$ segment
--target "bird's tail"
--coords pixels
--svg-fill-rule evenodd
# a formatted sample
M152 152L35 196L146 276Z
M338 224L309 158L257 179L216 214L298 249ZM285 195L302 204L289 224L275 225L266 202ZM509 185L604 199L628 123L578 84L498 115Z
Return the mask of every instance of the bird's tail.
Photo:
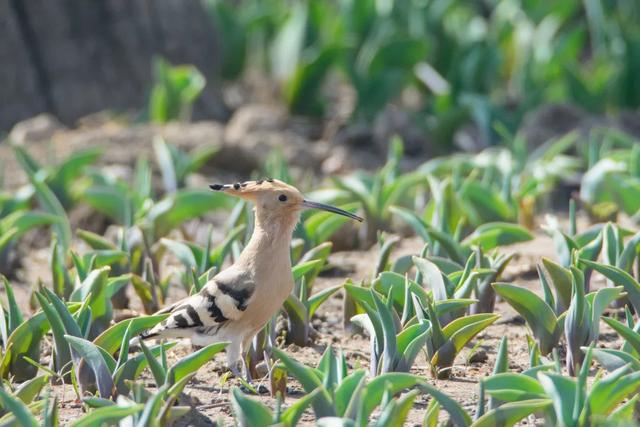
M131 339L129 343L130 348L134 349L140 347L140 341L153 338L161 338L162 333L166 328L167 323L165 319L164 321L153 327L143 331L137 336ZM177 302L154 313L156 315L171 313L173 309L177 306Z
M140 342L144 340L149 339L156 337L158 337L161 335L158 333L153 331L154 327L146 330L142 332L137 336L130 339L129 344L129 348L133 350L139 349L140 347Z

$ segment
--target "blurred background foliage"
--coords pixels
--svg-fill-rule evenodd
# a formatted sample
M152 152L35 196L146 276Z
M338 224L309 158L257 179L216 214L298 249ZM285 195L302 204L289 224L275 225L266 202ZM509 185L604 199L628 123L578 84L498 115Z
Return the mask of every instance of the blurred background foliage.
M403 104L426 131L435 136L438 142L448 144L457 130L470 123L475 124L483 140L491 145L500 138L493 125L499 122L512 133L518 129L526 113L545 103L568 103L598 114L613 113L625 109L636 109L640 104L640 3L634 0L574 0L542 2L528 0L480 1L444 0L306 0L302 1L246 0L236 1L204 0L204 5L218 31L221 49L219 75L207 77L229 83L243 79L250 70L263 73L278 84L281 99L293 115L328 118L335 102L327 88L330 83L345 87L356 95L349 117L349 123L369 123L391 102ZM153 120L158 121L181 118L185 108L197 95L202 76L193 67L161 72L166 65L160 61L156 65L156 84L149 102Z

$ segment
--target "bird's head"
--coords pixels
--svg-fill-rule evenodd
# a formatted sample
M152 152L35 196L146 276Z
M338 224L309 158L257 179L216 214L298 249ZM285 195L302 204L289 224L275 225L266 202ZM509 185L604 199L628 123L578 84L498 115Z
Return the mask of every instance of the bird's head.
M290 218L294 213L297 221L297 213L306 208L323 210L348 217L363 222L362 218L344 210L327 204L307 200L298 189L279 180L270 178L265 180L247 181L242 183L228 184L213 184L209 187L216 191L221 191L250 201L255 204L258 213L273 219L279 218Z

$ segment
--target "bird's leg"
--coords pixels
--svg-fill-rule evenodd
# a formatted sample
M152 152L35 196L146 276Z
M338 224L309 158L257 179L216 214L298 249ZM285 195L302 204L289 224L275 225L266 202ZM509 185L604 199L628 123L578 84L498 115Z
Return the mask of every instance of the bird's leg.
M241 341L232 341L226 349L227 361L227 365L229 369L233 374L236 378L242 378L242 374L240 373L241 361L242 357L241 346Z
M248 363L247 362L247 354L244 354L241 360L242 367L245 375L245 379L250 385L252 381L252 377L250 367Z
M268 388L262 383L255 385L252 378L249 367L244 356L241 359L231 363L229 363L229 369L234 376L239 379L242 383L240 387L243 392L248 392L260 394L268 394L269 392ZM244 370L244 374L240 372Z
M241 381L240 389L246 393L254 393L263 394L265 387L261 384L256 388L253 383L250 373L247 369L247 365L244 358L234 363L230 364L229 368L233 375ZM244 374L240 370L244 370Z
M243 378L241 371L242 363L243 362L234 362L229 365L229 369L233 375L237 378Z

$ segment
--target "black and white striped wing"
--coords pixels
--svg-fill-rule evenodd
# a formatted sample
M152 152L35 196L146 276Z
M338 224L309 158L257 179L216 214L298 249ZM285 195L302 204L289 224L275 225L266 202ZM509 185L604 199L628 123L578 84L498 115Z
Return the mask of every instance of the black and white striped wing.
M170 316L155 327L142 334L142 338L162 337L185 338L191 337L194 333L209 334L217 330L227 322L239 320L243 315L254 291L253 282L242 274L229 270L225 270L208 282L200 292L187 298L160 312L169 312Z

